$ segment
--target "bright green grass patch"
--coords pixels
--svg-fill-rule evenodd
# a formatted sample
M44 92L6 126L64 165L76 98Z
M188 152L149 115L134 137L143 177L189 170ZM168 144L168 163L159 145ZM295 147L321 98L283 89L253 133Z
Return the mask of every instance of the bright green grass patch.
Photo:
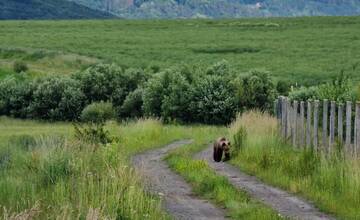
M234 134L240 127L244 127L247 132L247 136L241 149L238 155L230 162L250 174L257 176L264 181L305 197L314 202L323 211L333 214L341 219L360 219L360 214L359 206L360 202L360 164L358 160L348 159L343 159L342 154L335 154L328 158L314 154L311 150L296 150L291 146L283 142L278 134L278 127L276 119L268 115L257 112L250 112L238 117L231 127L231 134Z
M177 150L169 155L166 159L172 169L174 170L184 177L193 187L195 193L205 198L213 201L217 204L226 208L226 212L231 219L255 219L253 220L262 219L282 219L275 211L251 199L246 193L235 188L225 177L219 176L211 169L205 161L192 159L193 154L201 149L201 146L204 146L204 142L196 141L195 144ZM215 138L215 134L207 134Z
M307 82L314 85L319 81L324 81L337 74L343 69L353 77L359 79L358 69L353 71L359 61L360 40L360 17L325 17L287 18L238 19L220 20L108 20L64 21L0 21L0 48L27 48L44 49L74 53L99 58L103 60L114 62L122 66L133 67L139 67L158 66L162 68L181 63L207 66L224 59L228 60L232 64L241 72L246 72L251 69L264 69L271 72L276 78L289 79L300 83Z

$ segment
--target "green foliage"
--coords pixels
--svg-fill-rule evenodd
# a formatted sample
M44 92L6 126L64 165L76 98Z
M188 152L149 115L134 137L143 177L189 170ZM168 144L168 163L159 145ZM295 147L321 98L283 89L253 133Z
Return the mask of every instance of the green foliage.
M228 80L221 76L211 75L200 77L194 85L191 103L189 108L194 121L202 123L215 124L223 124L228 123L232 120L235 115L236 111L236 106L233 89L229 84Z
M312 100L316 99L317 95L318 88L314 86L310 86L312 87L302 87L295 89L289 93L289 97L291 100L295 100L302 101Z
M240 109L255 109L253 108L264 110L269 110L272 106L273 101L275 97L274 85L268 73L255 70L250 72L249 74L241 79L240 83L237 87L237 102Z
M14 62L13 67L14 72L19 73L28 71L28 67L26 63L22 61L18 61L18 60Z
M279 80L276 85L276 89L279 95L289 96L288 95L291 89L291 83L288 81L283 80Z
M304 87L300 87L289 93L290 100L308 101L306 100L315 99L322 100L327 99L332 101L341 102L351 101L355 99L355 95L352 90L353 87L349 77L343 73L336 77L330 82L318 85L319 86Z
M43 78L35 82L36 84L33 93L33 99L29 106L32 116L36 118L55 120L72 120L78 118L83 107L85 102L85 96L81 90L79 82L75 80L68 77L62 76L53 76L49 77Z
M247 132L245 128L241 126L233 135L233 141L234 139L232 146L233 147L232 154L236 156L240 151L244 146L245 148L245 143L247 135Z
M169 72L167 78L168 76L168 85L165 90L161 106L161 117L165 120L177 119L181 121L190 121L191 117L188 105L191 99L191 87L190 83L186 78L186 77L179 72Z
M104 124L87 124L83 126L78 124L74 124L75 138L85 143L96 144L105 144L112 143L114 139L115 138L112 138L108 130L105 129Z
M123 79L123 71L120 67L116 65L103 64L100 64L93 66L82 72L73 75L74 79L78 80L80 83L81 89L84 93L86 97L89 102L100 101L105 101L110 100L116 93L118 97L119 96L125 96L123 89L123 85L126 83Z
M350 78L342 73L337 77L333 79L330 83L323 84L318 86L317 94L317 98L321 100L326 99L339 102L345 102L351 100L353 100L352 93L352 87L351 83Z
M33 99L33 95L34 85L32 82L27 80L21 81L13 77L8 77L0 82L0 114L10 115L16 117L25 118L31 113L29 108L30 104Z
M83 109L81 113L80 118L83 122L99 124L103 124L108 120L114 119L115 117L115 111L113 106L112 103L108 102L94 102Z
M125 118L138 118L142 116L143 116L143 108L142 110L143 102L143 95L144 93L142 88L139 88L135 90L131 92L130 92L124 101L122 107L121 105L120 113L120 117Z

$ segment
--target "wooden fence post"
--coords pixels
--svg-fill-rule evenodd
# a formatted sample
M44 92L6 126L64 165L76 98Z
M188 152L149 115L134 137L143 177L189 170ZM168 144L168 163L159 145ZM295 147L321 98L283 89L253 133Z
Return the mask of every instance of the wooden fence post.
M280 97L281 103L281 126L282 134L283 138L286 138L286 106L285 99L284 97Z
M322 142L324 149L328 149L328 131L328 100L325 99L323 102L323 116L322 133Z
M287 118L286 120L287 122L286 135L287 133L286 138L288 139L291 135L291 114L292 116L291 111L291 104L288 97L287 99L286 97L286 102L287 110L286 114Z
M307 117L306 134L306 145L307 147L311 147L311 124L312 110L312 106L310 101L308 101L307 104Z
M304 146L305 131L304 130L304 103L302 100L300 103L300 135L299 139L300 141L299 146L302 147Z
M357 157L359 152L360 142L360 102L357 102L356 105L355 122L355 128L354 145L354 156Z
M351 129L352 125L351 121L352 117L352 103L349 101L347 101L346 104L346 136L345 141L346 149L347 153L351 153Z
M339 103L338 108L338 140L340 143L341 145L343 142L343 104L341 103Z
M319 151L318 150L318 131L319 117L319 113L318 115L319 109L319 100L315 100L314 105L314 118L313 135L313 144L315 152Z
M292 143L295 148L297 145L297 117L298 107L298 103L299 102L295 101L293 103L293 124L292 139Z
M331 101L330 112L330 124L329 129L330 133L328 153L331 153L335 140L335 113L336 105L335 101Z

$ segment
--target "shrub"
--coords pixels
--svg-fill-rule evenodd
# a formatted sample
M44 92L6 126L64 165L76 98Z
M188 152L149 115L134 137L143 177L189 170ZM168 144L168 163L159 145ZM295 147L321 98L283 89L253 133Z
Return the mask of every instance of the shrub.
M161 73L154 75L145 85L143 96L143 106L144 114L147 116L153 116L160 117L161 115L161 107L164 94L165 90L164 85L165 87L165 74L167 73L162 72Z
M29 106L33 98L34 87L32 82L28 80L20 81L12 77L8 77L0 82L0 114L11 115L11 116L24 118L28 116L29 112Z
M75 80L68 77L62 76L50 76L42 79L36 82L36 88L33 94L33 101L30 106L30 110L33 117L44 119L57 120L73 120L78 118L83 107L85 102L85 97L80 88L79 82Z
M143 89L141 88L139 88L134 91L130 92L123 103L123 104L120 109L120 116L126 118L132 117L132 118L136 117L140 117L143 116L143 112L142 108L143 102Z
M318 99L323 100L323 99L327 99L339 102L345 102L353 99L352 94L352 89L351 82L349 77L343 74L342 73L339 77L335 78L329 83L323 84L318 86L317 93L316 95Z
M194 84L192 93L192 97L190 105L190 111L193 118L193 121L202 123L215 124L222 124L229 123L233 118L236 112L236 108L233 88L225 78L220 76L210 75L201 78Z
M230 74L231 72L231 68L229 64L226 60L222 60L222 61L216 63L208 68L206 72L209 75L213 75L226 76Z
M115 65L104 64L100 64L93 66L82 72L78 73L72 76L80 82L80 86L88 101L88 102L105 101L110 100L112 96L116 93L120 96L124 96L123 93L123 83L122 85L123 77L123 70L119 67Z
M110 143L114 140L113 139L110 135L109 131L108 131L104 128L104 124L99 123L101 124L88 124L83 126L78 124L74 124L75 136L75 138L79 140L87 143L96 144L105 144Z
M278 93L278 94L286 96L288 95L291 89L291 83L288 81L283 80L279 80L276 85L276 89Z
M172 119L176 119L182 121L190 121L191 119L189 112L189 103L191 100L191 88L190 84L185 77L179 72L173 72L169 77L169 83L167 88L166 88L164 96L161 107L161 115L164 120L168 121Z
M250 74L244 77L238 82L236 95L237 99L238 107L241 109L252 109L254 108L262 110L267 110L271 109L272 105L275 95L274 85L268 73L254 70Z
M28 68L27 64L22 61L15 61L13 65L13 70L17 73L25 72L29 69Z
M290 100L305 101L312 99L316 99L317 95L317 87L311 86L313 87L302 87L298 88L293 91L290 92L289 95Z
M80 119L84 122L86 122L98 124L102 124L106 122L108 120L115 118L115 111L111 102L95 102L85 107L81 113Z

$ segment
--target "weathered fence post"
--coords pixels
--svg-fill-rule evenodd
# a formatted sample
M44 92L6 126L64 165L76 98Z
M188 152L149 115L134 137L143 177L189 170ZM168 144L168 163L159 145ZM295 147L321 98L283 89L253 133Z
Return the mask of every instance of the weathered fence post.
M323 116L322 133L322 142L324 149L328 149L328 131L328 100L325 99L323 102Z
M283 138L286 138L286 104L285 99L284 97L280 97L281 105L281 126L282 134Z
M286 115L287 117L286 122L287 120L286 136L287 140L291 135L291 114L292 116L291 111L291 104L288 97L287 99L286 97L286 104L287 110Z
M319 151L318 150L318 131L319 117L319 113L318 115L319 109L319 100L315 100L314 105L314 119L313 123L314 121L313 132L313 144L315 152Z
M339 103L338 108L338 140L340 143L341 145L343 142L343 104L341 103Z
M352 122L351 124L352 112L352 103L349 101L347 101L346 104L346 136L345 141L346 149L347 153L351 153L351 130Z
M330 120L329 133L330 133L328 153L331 153L335 140L335 113L336 105L335 101L331 101L330 112Z
M308 101L307 104L307 117L306 134L306 145L307 147L311 147L311 121L312 109L311 111L312 106L310 101Z
M355 128L354 145L354 156L357 157L359 152L360 142L360 102L357 102L356 104L355 121Z
M305 131L304 130L304 103L302 100L300 103L300 135L299 139L300 141L299 146L302 147L304 146Z
M295 101L293 103L293 122L292 139L292 143L295 148L297 145L297 117L298 107L298 103L299 102Z

